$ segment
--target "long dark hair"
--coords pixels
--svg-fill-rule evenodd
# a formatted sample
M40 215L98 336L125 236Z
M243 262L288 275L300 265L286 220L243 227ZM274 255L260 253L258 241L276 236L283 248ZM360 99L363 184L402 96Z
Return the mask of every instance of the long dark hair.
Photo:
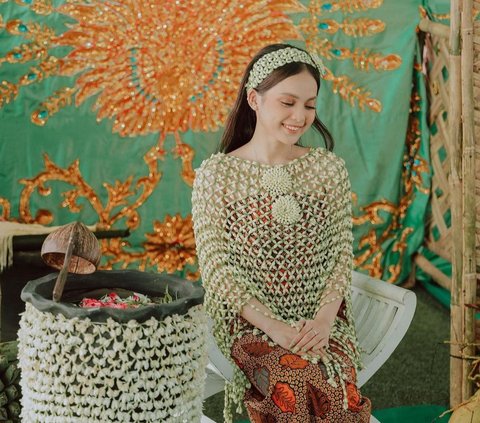
M291 46L287 44L272 44L261 49L248 65L243 76L234 106L227 119L224 132L220 143L219 150L224 153L228 153L247 143L253 136L256 124L256 115L249 105L247 99L247 93L245 87L247 81L251 70L256 61L266 54ZM283 80L306 70L313 76L317 84L317 93L320 87L320 75L317 68L305 63L297 62L293 62L284 65L276 69L261 82L255 89L260 94L262 94ZM322 136L325 142L325 146L329 151L333 150L334 142L331 134L315 112L315 118L312 125Z

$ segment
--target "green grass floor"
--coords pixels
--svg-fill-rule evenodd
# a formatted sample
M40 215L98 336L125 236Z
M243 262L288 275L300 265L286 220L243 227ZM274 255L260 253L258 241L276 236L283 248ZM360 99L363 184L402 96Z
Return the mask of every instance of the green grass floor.
M427 293L422 286L418 285L413 289L417 296L417 309L410 328L402 341L390 358L362 389L362 394L370 398L374 410L398 407L430 404L444 407L448 407L449 397L449 346L445 343L449 338L450 321L449 312ZM223 392L204 401L204 414L219 423L223 421L222 415L223 405ZM235 416L237 421L248 419L247 413Z

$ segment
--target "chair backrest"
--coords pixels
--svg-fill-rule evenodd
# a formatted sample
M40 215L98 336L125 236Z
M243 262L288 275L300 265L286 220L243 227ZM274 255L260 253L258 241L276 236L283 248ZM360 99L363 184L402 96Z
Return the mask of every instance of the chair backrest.
M363 362L365 367L359 372L357 384L360 388L383 364L393 352L404 336L412 320L416 306L416 297L413 292L405 289L354 271L352 275L352 300L353 314ZM213 337L210 322L209 339L209 369L227 380L231 380L233 376L232 365L220 351Z
M415 312L416 304L416 295L411 291L368 276L354 271L352 281L352 301L353 315L358 339L361 350L364 367L358 374L357 384L360 388L385 362L393 352L403 338L409 327Z

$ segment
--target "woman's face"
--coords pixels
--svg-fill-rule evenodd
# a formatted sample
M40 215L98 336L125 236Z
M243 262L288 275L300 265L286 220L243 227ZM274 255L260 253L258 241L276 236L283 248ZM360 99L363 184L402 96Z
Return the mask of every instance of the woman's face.
M301 135L305 133L312 124L315 117L315 112L317 89L317 83L311 74L306 69L300 73L283 80L261 95L253 90L251 94L253 97L251 104L256 105L257 121L256 131L262 138L271 142L279 142L290 145L297 143Z

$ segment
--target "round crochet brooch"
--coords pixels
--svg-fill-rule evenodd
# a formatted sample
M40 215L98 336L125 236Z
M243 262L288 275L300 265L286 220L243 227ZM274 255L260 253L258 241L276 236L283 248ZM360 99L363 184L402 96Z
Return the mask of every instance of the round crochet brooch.
M263 174L261 182L262 187L273 197L277 197L272 206L272 215L275 220L283 224L292 224L298 221L301 216L300 206L293 196L289 194L293 187L292 179L289 173L282 167L272 167Z
M261 183L263 188L267 190L271 196L275 197L289 193L293 185L292 180L290 175L284 168L280 167L273 167L267 170L266 170L262 177Z
M301 212L300 207L298 203L293 196L289 195L278 197L272 206L272 214L274 219L283 224L292 224L298 221L301 217Z

